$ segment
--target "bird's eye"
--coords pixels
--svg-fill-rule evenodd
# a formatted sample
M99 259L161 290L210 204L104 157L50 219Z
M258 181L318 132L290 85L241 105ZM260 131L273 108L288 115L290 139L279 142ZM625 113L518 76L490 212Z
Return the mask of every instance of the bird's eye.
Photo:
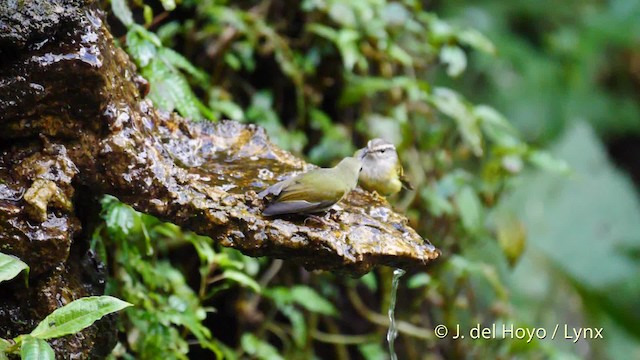
M386 149L383 149L379 151L382 153L385 153Z

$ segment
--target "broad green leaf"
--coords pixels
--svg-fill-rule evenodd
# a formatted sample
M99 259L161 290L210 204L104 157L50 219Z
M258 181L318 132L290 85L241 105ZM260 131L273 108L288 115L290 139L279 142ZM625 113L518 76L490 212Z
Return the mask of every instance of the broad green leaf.
M212 99L209 104L211 109L220 112L230 119L238 121L244 121L244 112L242 108L234 102L226 100Z
M10 280L17 276L21 271L26 270L25 273L26 278L28 279L29 267L28 265L16 257L11 255L0 253L0 282Z
M330 5L329 12L329 16L336 22L341 25L345 27L356 27L356 17L353 10L349 5L349 3L338 2L334 2Z
M153 21L153 11L152 7L146 4L145 4L143 8L143 15L145 26L150 26Z
M357 63L361 65L365 65L366 61L359 49L358 42L360 35L357 31L347 29L343 29L338 32L338 36L336 40L336 44L341 53L345 69L351 71Z
M477 118L470 107L460 95L451 89L445 88L434 88L433 94L431 100L438 110L456 121L458 126L459 131L463 139L473 151L477 157L483 154L481 133L478 124Z
M289 305L290 306L285 306L280 309L283 314L288 318L292 326L293 334L292 334L294 341L299 348L303 347L307 338L307 329L305 320L303 314L294 307Z
M181 54L169 48L164 48L164 47L159 50L159 56L160 56L169 63L193 76L200 84L206 85L209 80L208 74L201 70L197 68L186 58Z
M258 338L254 335L250 333L244 333L241 339L241 344L242 348L247 354L252 355L256 358L262 360L284 360L279 354L276 348L270 344Z
M197 105L199 101L184 77L180 72L163 58L154 58L147 67L143 68L143 75L149 79L151 86L148 97L159 107L167 111L177 110L182 116L194 120L200 120L202 116Z
M106 315L123 309L133 305L111 296L92 296L78 299L54 311L49 315L29 334L40 339L49 339L75 333L84 329Z
M408 279L407 283L407 287L412 289L425 286L431 283L431 277L426 273L421 273L414 275Z
M409 53L399 46L395 44L391 44L389 47L388 52L390 56L391 56L397 61L403 65L408 66L412 66L413 64L413 59L411 55Z
M479 119L481 128L488 139L500 145L507 147L515 147L521 144L521 142L518 138L518 133L508 121L497 111L491 107L486 105L477 105L473 110L475 116Z
M314 33L331 41L336 42L338 34L336 30L330 27L323 25L315 23L314 23L307 25L307 30L310 32Z
M114 15L127 27L131 26L134 23L132 13L127 4L127 0L111 0L111 7Z
M396 119L375 113L370 113L364 120L367 126L367 133L370 138L378 137L399 145L403 140L403 136L402 132L403 128L401 123ZM346 139L342 141L345 142Z
M542 169L549 171L566 174L570 173L570 167L566 162L561 159L555 157L546 151L536 150L529 153L527 158L529 162L530 162Z
M161 3L163 7L166 11L171 11L175 9L176 7L176 1L174 0L161 0Z
M496 54L496 49L494 45L490 40L477 30L473 29L462 30L457 36L457 37L460 42L464 44L469 45L477 49L489 54Z
M381 343L368 343L364 344L358 345L358 349L360 353L364 358L366 360L374 360L387 359L388 353L386 349L382 347Z
M157 48L151 41L144 39L136 29L135 27L128 31L126 37L127 47L127 51L135 61L137 65L144 68L149 64L152 59L156 56L157 52Z
M469 186L464 186L456 196L456 201L463 226L470 232L477 232L482 226L482 216L483 210L482 205L478 196L473 188Z
M49 344L45 340L31 336L27 336L22 337L22 342L20 356L21 354L21 360L55 360L55 354L53 350Z
M360 280L368 289L372 291L376 291L377 289L377 280L376 276L374 272L370 272L360 278Z
M349 78L348 84L343 91L339 103L344 106L353 104L359 101L366 96L370 96L380 91L384 91L393 88L394 84L392 80L378 77L365 77L353 76Z
M539 172L524 178L503 205L504 211L514 211L528 229L528 245L523 257L527 262L516 268L517 283L526 291L540 291L533 288L545 277L536 275L536 281L529 279L532 269L522 270L524 265L539 263L542 256L585 287L596 289L606 289L613 284L637 278L638 266L621 251L625 246L637 246L640 232L639 222L640 214L640 203L631 181L608 160L606 151L589 125L582 123L571 128L563 138L551 151L552 156L566 160L574 173L570 176L557 175L551 176L546 172Z
M7 340L0 338L0 360L7 360L8 358L6 353L6 349L13 345L12 344L12 343Z
M258 293L261 291L260 285L253 279L244 273L235 270L229 269L224 271L224 277L227 279L232 280L240 284L248 287Z
M385 5L382 11L381 16L384 21L391 26L403 26L410 18L411 14L402 3L396 2L390 2Z
M305 286L295 286L291 288L291 294L293 301L310 311L326 315L333 315L337 314L337 311L331 302L330 302L321 296L312 288Z
M466 68L467 64L467 60L466 56L464 52L460 47L456 46L452 46L446 45L440 51L440 61L447 65L447 74L452 77L456 77L462 73Z

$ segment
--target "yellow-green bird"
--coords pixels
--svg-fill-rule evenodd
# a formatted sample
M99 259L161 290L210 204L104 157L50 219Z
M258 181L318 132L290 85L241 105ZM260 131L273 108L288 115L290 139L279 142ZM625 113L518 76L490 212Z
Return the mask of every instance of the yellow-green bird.
M380 194L386 196L394 194L400 191L402 187L413 190L413 186L409 182L404 176L403 168L399 160L395 146L391 143L380 138L376 138L369 141L366 147L357 151L354 156L361 159L362 163L362 169L359 176L359 183L362 188L369 191L375 191Z
M348 193L356 187L360 170L362 166L361 160L353 157L346 157L333 168L321 168L312 170L275 184L261 192L258 196L263 197L270 194L276 196L261 213L265 216L272 216L286 214L310 214L325 211L340 200Z

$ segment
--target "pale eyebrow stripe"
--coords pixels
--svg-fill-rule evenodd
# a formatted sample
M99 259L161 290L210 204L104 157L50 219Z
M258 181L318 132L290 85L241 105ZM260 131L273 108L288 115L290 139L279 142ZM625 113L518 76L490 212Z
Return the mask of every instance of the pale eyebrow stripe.
M395 146L392 144L384 144L370 149L369 151L375 152L383 150L387 150L390 149L395 150Z

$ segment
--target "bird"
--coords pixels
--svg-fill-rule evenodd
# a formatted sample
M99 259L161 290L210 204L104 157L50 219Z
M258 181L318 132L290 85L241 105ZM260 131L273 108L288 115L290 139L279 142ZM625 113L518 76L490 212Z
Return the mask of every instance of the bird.
M369 191L376 191L379 195L388 196L399 192L402 187L413 190L411 183L405 178L403 168L401 164L395 147L392 143L380 138L376 138L368 141L367 146L357 151L353 156L362 160L362 169L359 175L359 183L362 188Z
M326 211L357 186L358 176L362 166L361 160L353 157L346 157L333 168L318 168L274 184L257 195L261 198L271 194L275 196L263 210L262 214L267 217L288 214L311 214Z

